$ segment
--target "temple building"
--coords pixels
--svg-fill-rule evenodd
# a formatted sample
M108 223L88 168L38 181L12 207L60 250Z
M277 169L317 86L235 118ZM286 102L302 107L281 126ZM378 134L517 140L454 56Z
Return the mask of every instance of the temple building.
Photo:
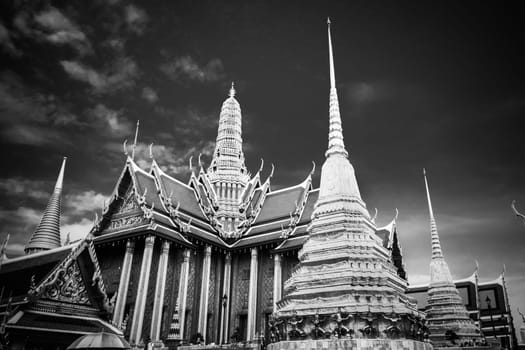
M126 155L109 199L83 240L62 245L60 231L60 203L65 160L62 165L56 185L40 223L28 242L23 256L9 259L0 252L0 341L14 349L64 349L81 335L102 330L123 336L135 348L176 348L189 343L221 344L244 341L255 343L318 338L377 338L400 341L399 348L430 349L423 311L411 294L407 294L407 276L395 217L387 226L377 227L362 198L344 141L336 86L330 28L328 26L330 79L328 146L318 189L312 182L315 166L292 186L275 190L272 185L273 167L266 172L263 165L252 175L246 167L243 148L241 107L233 84L220 110L216 144L210 164L206 167L199 158L186 182L163 171L152 155L149 168L139 167L133 153ZM441 317L453 309L451 322L461 323L461 334L475 337L475 328L463 306L441 254L434 259L441 268L431 282L428 316ZM439 304L438 295L444 295L449 305Z
M464 305L461 297L454 283L447 263L444 258L431 202L430 193L425 171L424 176L430 219L430 226L432 250L432 256L430 264L430 283L428 289L428 304L426 311L428 326L433 345L438 347L443 346L451 346L467 342L477 343L481 336L479 328L470 317Z

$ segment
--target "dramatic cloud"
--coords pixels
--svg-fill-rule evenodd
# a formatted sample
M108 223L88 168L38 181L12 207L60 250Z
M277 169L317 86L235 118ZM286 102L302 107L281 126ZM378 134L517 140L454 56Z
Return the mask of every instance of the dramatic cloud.
M152 88L148 87L144 87L142 91L142 97L147 101L151 103L153 103L157 102L159 98L158 97L157 93Z
M104 204L107 200L107 196L103 194L91 190L78 193L70 193L63 199L63 203L65 207L67 207L70 212L75 214L75 215L98 211L99 212L104 208Z
M213 59L203 66L199 65L191 56L182 56L174 59L161 65L160 68L167 76L173 80L177 80L181 78L185 78L202 82L207 82L218 81L224 77L224 73L223 64L221 60L217 58Z
M104 130L109 131L109 135L119 137L130 134L132 130L132 123L122 116L122 112L113 110L109 108L102 104L97 104L94 108L88 111L88 115L100 126L100 130Z
M213 153L215 142L207 141L199 141L191 147L185 148L176 148L172 146L158 145L153 144L151 148L153 157L162 170L182 180L190 173L189 162L189 158L193 156L193 166L195 171L198 165L198 158L199 154L210 159ZM135 160L140 167L144 169L149 169L151 165L150 150L150 145L143 143L138 143L135 152ZM112 149L120 152L122 146L115 144Z
M78 221L62 225L61 226L61 230L62 242L66 239L69 233L69 238L71 242L73 242L85 238L93 226L93 219L82 218Z
M18 49L15 46L11 39L11 36L9 31L1 22L0 24L0 48L9 54L17 57L22 55L22 52Z
M0 179L0 190L3 194L12 198L17 197L27 198L40 200L49 198L52 192L54 184L46 181L38 180L34 180L17 177L12 178ZM47 187L49 191L45 191Z
M13 20L14 27L24 36L35 40L39 42L45 42L60 46L69 46L76 50L80 55L91 54L93 51L92 46L89 40L85 34L75 22L70 19L60 10L53 6L49 6L45 9L33 15L29 10L19 12Z
M93 88L94 92L102 94L110 93L114 93L120 90L125 90L135 86L135 81L139 75L139 71L137 65L134 60L128 57L121 57L114 62L107 68L102 71L97 70L81 63L77 61L60 61L63 68L73 79L87 83Z
M45 94L27 87L17 75L11 72L7 71L0 74L0 134L7 140L16 144L41 145L59 142L68 142L65 139L61 139L62 133L61 127L73 125L79 126L78 118L60 103L54 95L50 94Z
M132 4L125 7L125 20L129 30L134 33L139 35L143 34L147 24L148 20L148 16L146 12L142 9Z

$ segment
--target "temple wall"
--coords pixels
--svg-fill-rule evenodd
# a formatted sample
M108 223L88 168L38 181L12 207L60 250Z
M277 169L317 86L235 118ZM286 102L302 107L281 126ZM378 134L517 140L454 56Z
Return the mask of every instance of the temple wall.
M187 293L187 301L186 310L182 311L186 313L186 317L184 335L184 339L190 340L192 335L193 325L194 320L197 320L198 316L198 303L199 297L195 298L196 291L200 285L200 277L197 281L197 263L201 260L197 259L200 257L193 251L190 252L189 261L188 286Z
M256 333L265 335L266 329L266 319L273 311L273 294L274 272L274 266L273 255L270 254L269 250L259 250L259 256L257 290L257 299L256 322Z
M178 289L180 277L180 271L183 260L183 249L172 244L170 248L166 280L166 285L164 302L162 314L161 339L166 339L168 335L173 315L175 311L178 294Z
M202 280L202 268L204 252L204 246L198 250L194 251L191 255L192 259L190 261L190 278L193 283L193 288L190 298L190 293L188 293L188 305L187 307L191 316L187 320L188 325L192 324L187 334L187 339L191 340L192 336L198 332L199 311L200 303L200 296Z
M222 284L223 266L223 254L212 250L210 276L210 286L208 295L207 336L206 343L218 343L219 339L219 329L220 325L219 323L221 311Z
M154 303L154 299L156 283L157 273L162 242L159 238L156 238L154 245L149 278L146 301L146 306L144 310L143 321L142 336L143 341L150 340L150 335L152 316ZM138 284L138 279L136 283Z
M125 242L120 242L119 244L98 246L95 248L107 293L110 298L117 292L119 286L122 263L124 256L126 244Z
M127 320L127 326L124 333L126 338L129 339L130 332L133 315L135 301L137 296L137 292L140 275L141 266L144 249L144 239L136 239L135 244L132 265L130 273L130 278L129 287L126 300L126 304L124 314L124 319Z
M244 253L236 253L233 255L232 266L232 287L231 298L230 321L228 336L228 338L232 335L236 327L240 327L242 339L246 339L246 334L248 303L249 282L250 276L250 255L249 251Z

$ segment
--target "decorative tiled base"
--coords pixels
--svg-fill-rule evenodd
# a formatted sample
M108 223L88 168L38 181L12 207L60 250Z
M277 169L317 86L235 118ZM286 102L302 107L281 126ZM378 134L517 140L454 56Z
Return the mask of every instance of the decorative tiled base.
M433 350L432 344L428 343L411 340L374 339L322 339L318 340L309 340L287 341L282 341L277 343L269 344L267 348L269 350L345 350L349 349L362 350Z

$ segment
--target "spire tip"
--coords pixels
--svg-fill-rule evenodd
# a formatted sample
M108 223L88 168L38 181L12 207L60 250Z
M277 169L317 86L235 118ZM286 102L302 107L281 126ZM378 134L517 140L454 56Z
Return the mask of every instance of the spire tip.
M327 17L327 24L330 25L331 23L330 17Z
M229 97L235 97L236 91L234 86L234 82L232 80L231 87L231 88L229 92Z

